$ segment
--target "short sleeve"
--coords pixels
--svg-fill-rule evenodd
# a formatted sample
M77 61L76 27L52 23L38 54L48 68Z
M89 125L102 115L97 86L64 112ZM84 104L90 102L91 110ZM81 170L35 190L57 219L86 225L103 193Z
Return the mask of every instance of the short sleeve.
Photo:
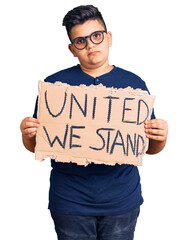
M38 96L37 96L34 110L33 117L33 118L37 118L38 104ZM44 82L48 82L48 78L50 77L48 77L44 79Z
M37 114L38 106L38 95L37 97L34 110L33 117L33 118L37 118Z
M154 111L154 107L152 113L151 118L152 119L156 119Z
M145 82L142 80L144 84L143 87L142 91L143 90L145 90L151 95L147 87ZM154 111L154 107L152 111L151 119L156 119Z

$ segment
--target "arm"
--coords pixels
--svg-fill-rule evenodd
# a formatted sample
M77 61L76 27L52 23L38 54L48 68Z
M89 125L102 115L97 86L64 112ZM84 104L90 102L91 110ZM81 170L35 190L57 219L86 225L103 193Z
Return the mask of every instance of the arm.
M150 154L154 154L158 153L163 150L163 149L165 146L167 138L168 132L168 125L166 121L161 119L152 119L154 120L149 120L145 122L145 127L146 137L149 138L149 147L147 153Z
M40 123L38 119L30 117L25 117L27 118L23 119L20 125L20 129L22 133L22 140L24 145L26 149L32 152L34 152L35 147L36 143L35 136L36 136L37 128L38 128Z

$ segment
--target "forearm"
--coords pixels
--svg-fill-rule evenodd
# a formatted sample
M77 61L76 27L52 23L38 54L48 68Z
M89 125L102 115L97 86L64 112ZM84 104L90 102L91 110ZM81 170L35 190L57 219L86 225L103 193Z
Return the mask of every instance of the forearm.
M158 141L151 139L149 141L149 145L148 149L146 153L149 154L156 154L163 150L163 148L164 148L166 144L166 140L164 141Z
M25 137L22 133L22 138L23 144L28 151L29 149L29 151L34 153L36 143L35 136L31 138L29 138Z

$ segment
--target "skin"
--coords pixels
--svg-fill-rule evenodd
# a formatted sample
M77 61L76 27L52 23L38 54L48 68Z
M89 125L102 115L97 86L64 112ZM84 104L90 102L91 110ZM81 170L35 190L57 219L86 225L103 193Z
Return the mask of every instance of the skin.
M111 71L113 68L113 66L109 64L108 55L109 57L109 49L112 45L112 34L113 33L109 32L104 34L104 41L100 44L97 45L92 43L88 38L87 41L87 46L85 49L81 50L76 49L73 44L69 44L68 47L73 56L78 58L82 71L94 77L100 76ZM166 121L162 119L153 119L145 122L145 129L146 135L149 140L149 147L147 153L150 154L155 154L161 151L165 146L167 138L168 132L168 125ZM20 129L22 133L22 137L25 148L34 153L36 142L35 138L37 130L40 124L39 120L31 117L27 117L23 119L20 125ZM93 32L100 30L104 30L103 25L99 21L95 20L89 20L82 24L77 25L72 28L71 33L71 39L78 37L90 35Z
M104 39L102 43L97 45L93 43L89 40L87 40L87 46L85 49L81 50L76 49L73 44L69 44L68 48L70 50L74 57L77 57L80 63L80 66L83 71L92 76L95 77L99 76L111 71L113 68L113 66L109 65L109 61L108 59L109 53L109 49L112 45L112 34L113 33L109 32L108 33L104 33ZM71 29L71 38L73 39L77 37L86 36L90 35L93 32L100 30L104 30L103 26L99 21L95 20L89 20L91 21L87 21L83 24L77 25Z

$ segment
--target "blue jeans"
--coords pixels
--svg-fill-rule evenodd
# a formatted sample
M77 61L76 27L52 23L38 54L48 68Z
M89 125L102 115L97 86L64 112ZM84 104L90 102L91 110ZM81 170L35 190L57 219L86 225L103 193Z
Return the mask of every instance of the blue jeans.
M126 213L121 215L103 216L80 216L66 215L58 213L51 211L51 215L54 221L55 227L56 232L59 240L133 240L135 228L138 216L139 216L140 208L138 208Z

